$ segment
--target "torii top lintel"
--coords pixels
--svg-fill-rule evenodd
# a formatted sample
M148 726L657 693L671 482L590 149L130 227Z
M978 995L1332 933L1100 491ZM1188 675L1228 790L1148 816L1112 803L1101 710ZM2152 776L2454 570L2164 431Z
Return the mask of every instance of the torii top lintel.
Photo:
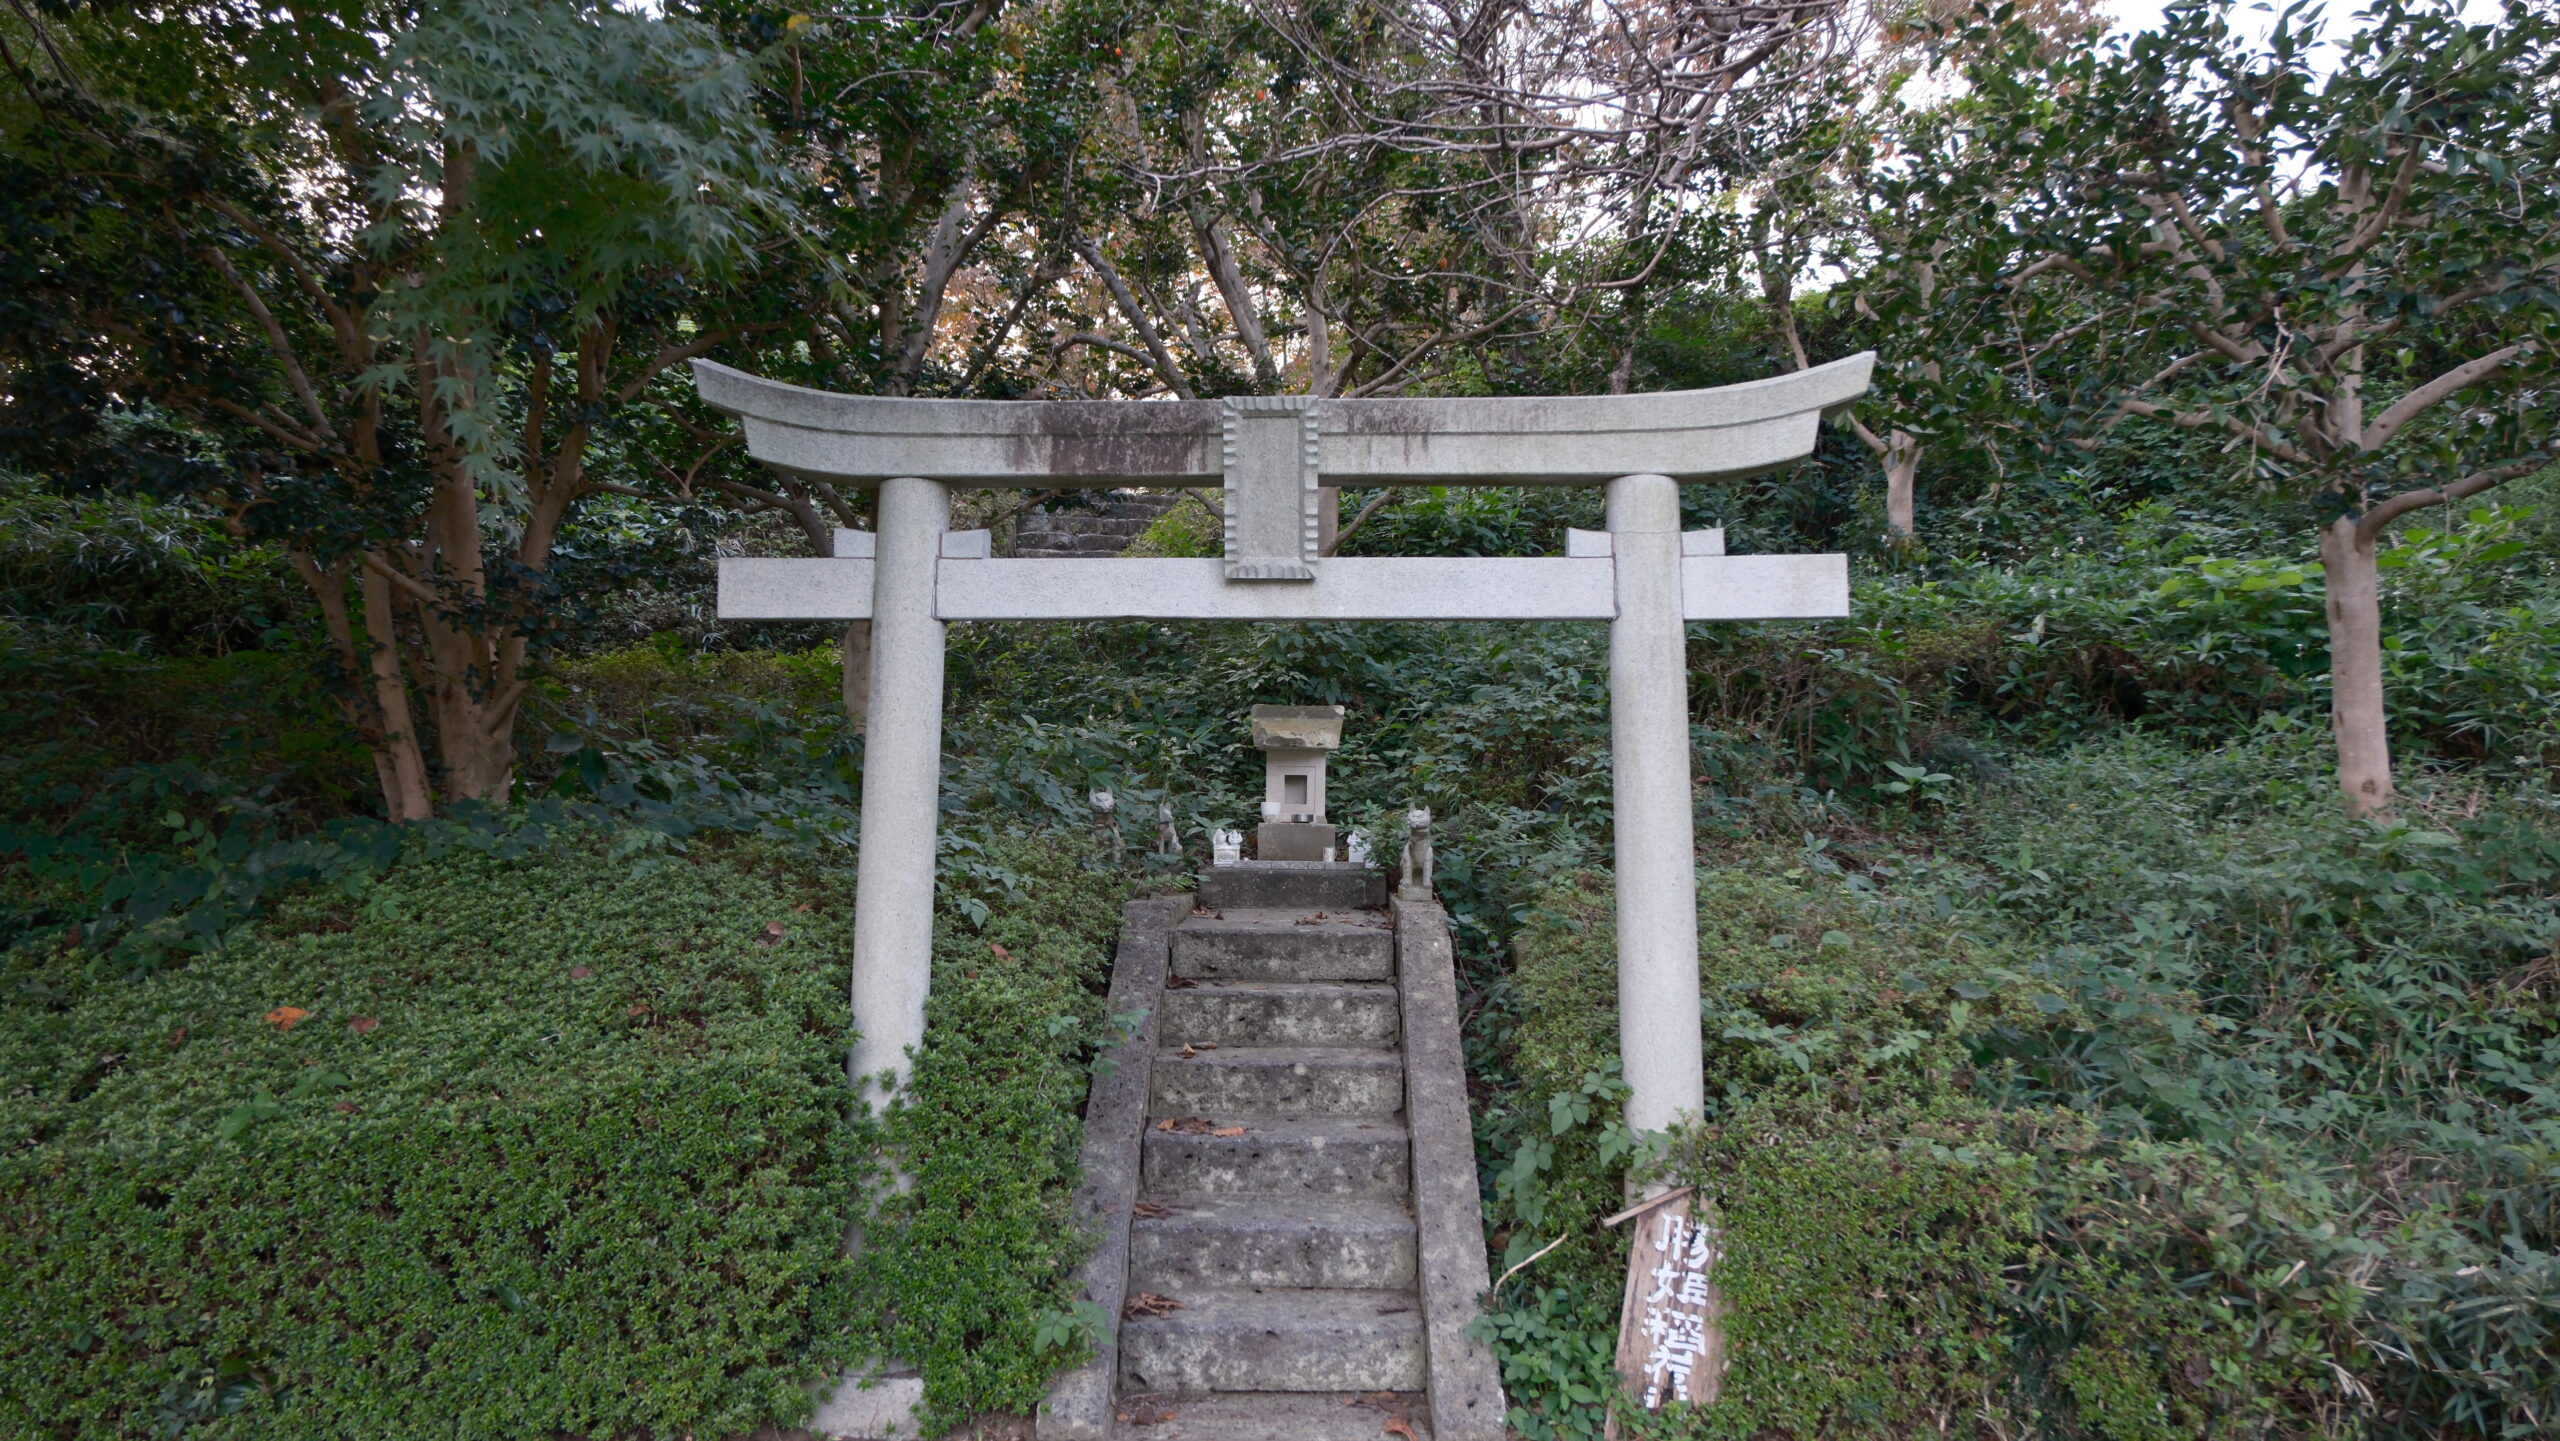
M1863 395L1875 360L1871 351L1780 377L1708 389L1605 396L1324 399L1290 396L1200 401L978 401L847 395L789 385L707 361L693 361L698 392L707 403L742 420L750 456L781 471L838 481L866 482L903 475L974 487L1232 484L1257 447L1258 431L1284 441L1292 467L1327 484L1597 484L1627 474L1660 473L1685 482L1746 476L1800 459L1812 450L1819 419Z

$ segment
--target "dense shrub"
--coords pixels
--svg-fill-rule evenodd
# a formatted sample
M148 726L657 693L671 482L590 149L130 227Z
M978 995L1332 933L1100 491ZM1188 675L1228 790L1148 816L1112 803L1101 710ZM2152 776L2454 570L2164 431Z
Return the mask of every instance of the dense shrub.
M806 1384L905 1341L948 1415L1018 1400L1043 1365L1014 1319L1034 1302L1053 1305L1078 1240L1053 1226L1074 1174L1056 1139L1073 1124L1120 881L1045 843L999 842L953 896L972 895L1025 972L993 996L958 958L989 944L945 915L937 1005L946 1019L1037 995L1059 1024L938 1029L919 1071L916 1107L970 1133L965 1148L907 1147L917 1177L936 1196L954 1164L1010 1177L1003 1218L954 1247L909 1225L877 1226L859 1263L842 1251L875 1177L844 1086L846 875L751 843L637 864L573 836L509 863L466 851L402 863L368 884L300 893L223 951L136 981L98 976L72 955L14 952L0 1034L7 1139L0 1149L0 1302L20 1320L0 1343L7 1434L341 1436L348 1435L725 1434L806 1414ZM882 1276L901 1277L894 1320L881 1317Z
M2027 1434L2135 1438L2257 1434L2535 1435L2560 1399L2560 1226L2560 989L2560 806L2538 788L2421 793L2416 823L2354 826L2334 816L2314 747L2282 732L2250 746L2200 754L2125 738L2022 764L1914 846L1838 825L1798 846L1746 841L1717 855L1699 891L1710 1111L1658 1164L1714 1201L1726 1230L1725 1292L1734 1359L1721 1403L1654 1427L1685 1435ZM1624 1238L1598 1229L1637 1141L1615 1126L1613 949L1604 879L1551 889L1522 933L1512 973L1490 977L1475 1041L1497 1098L1481 1128L1500 1269L1567 1238L1504 1287L1490 1327L1529 1435L1596 1435Z

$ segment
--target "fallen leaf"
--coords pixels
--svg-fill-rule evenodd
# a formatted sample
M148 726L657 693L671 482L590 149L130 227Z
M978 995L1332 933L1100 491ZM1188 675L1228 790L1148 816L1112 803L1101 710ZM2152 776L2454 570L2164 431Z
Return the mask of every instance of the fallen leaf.
M651 1008L645 1003L635 1003L627 1009L626 1015L630 1017L638 1017L647 1014Z
M1179 1059L1195 1059L1199 1051L1192 1045L1186 1043L1178 1053Z
M781 921L770 921L765 928L765 933L770 936L778 938L786 935L786 927Z
M804 902L794 906L795 913L809 913L813 907L808 903Z
M1200 1042L1202 1043L1195 1043L1198 1050L1205 1051L1214 1050L1218 1048L1216 1043Z
M332 1109L340 1113L355 1113L358 1108L355 1102L349 1101L341 1101L334 1104Z
M175 1029L170 1038L169 1044L171 1049L175 1049L183 1045L188 1035L188 1028L182 1026Z
M1204 1117L1167 1118L1156 1123L1155 1129L1182 1134L1204 1134L1212 1132L1212 1123Z
M1391 1417L1385 1423L1382 1429L1383 1434L1402 1437L1406 1441L1420 1441L1412 1426L1405 1419L1398 1417Z
M288 1031L305 1019L311 1014L302 1008L287 1005L279 1007L265 1014L264 1019L281 1031Z
M1380 1390L1373 1392L1357 1394L1346 1398L1345 1405L1365 1405L1384 1407L1395 1405L1402 1399L1397 1392Z
M362 1016L349 1020L349 1027L353 1032L360 1035L369 1033L379 1027L380 1021L376 1017Z
M1166 983L1166 989L1186 989L1194 987L1199 983L1189 978L1176 976L1168 979Z
M1143 1426L1159 1424L1175 1419L1176 1412L1170 1407L1155 1411L1139 1410L1132 1413L1123 1413L1121 1419L1132 1425Z
M1006 947L999 943L990 943L990 951L997 959L1009 961L1013 958L1011 953Z
M1195 918L1210 919L1222 919L1222 913L1215 909L1204 906L1196 906L1192 914Z
M592 974L592 970L588 967L581 965L571 967L568 974L573 979L582 979L589 978Z
M1161 1203L1141 1201L1133 1205L1133 1215L1145 1219L1164 1219L1176 1213L1176 1208Z
M1209 1134L1218 1137L1235 1137L1246 1133L1246 1128L1240 1124L1232 1126L1212 1129Z
M1184 1307L1184 1303L1173 1298L1155 1293L1142 1291L1124 1305L1124 1316L1135 1318L1159 1317Z

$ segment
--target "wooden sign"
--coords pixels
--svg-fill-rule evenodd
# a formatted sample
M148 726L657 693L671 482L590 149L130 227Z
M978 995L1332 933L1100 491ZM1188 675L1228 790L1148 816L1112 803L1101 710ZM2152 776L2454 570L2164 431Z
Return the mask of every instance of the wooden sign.
M1653 1411L1670 1401L1704 1405L1716 1400L1725 1363L1720 1301L1713 1276L1721 1255L1720 1234L1705 1218L1692 1219L1693 1195L1686 1189L1662 1195L1611 1220L1634 1218L1615 1363L1626 1397Z

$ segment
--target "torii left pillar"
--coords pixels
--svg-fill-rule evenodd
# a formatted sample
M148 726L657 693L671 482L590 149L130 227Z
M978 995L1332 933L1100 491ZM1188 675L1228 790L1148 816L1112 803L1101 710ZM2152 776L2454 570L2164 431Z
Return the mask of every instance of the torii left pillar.
M930 975L946 648L944 622L936 615L936 569L949 519L949 495L942 483L914 477L893 477L880 483L872 585L871 719L865 749L851 1000L860 1028L847 1065L857 1088L876 1087L882 1099L905 1083L910 1051L922 1042ZM882 837L897 837L895 844L873 844Z

